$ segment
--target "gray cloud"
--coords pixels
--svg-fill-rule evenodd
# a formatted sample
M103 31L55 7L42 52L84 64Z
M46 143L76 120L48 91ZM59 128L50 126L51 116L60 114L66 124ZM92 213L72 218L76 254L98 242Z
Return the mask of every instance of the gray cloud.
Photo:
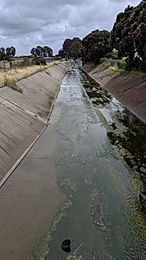
M115 20L117 13L125 9L128 4L135 5L139 3L139 0L89 0L91 1L83 0L19 0L0 0L0 45L6 47L4 46L14 45L17 50L17 54L28 54L32 47L38 45L49 45L56 51L60 48L65 38L77 36L82 38L91 31L97 29L97 28L111 30L113 24Z

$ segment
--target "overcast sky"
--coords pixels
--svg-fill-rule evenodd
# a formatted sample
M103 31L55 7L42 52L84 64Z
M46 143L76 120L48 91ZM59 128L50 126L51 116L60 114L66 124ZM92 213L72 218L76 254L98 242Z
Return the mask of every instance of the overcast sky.
M17 50L17 55L29 54L31 48L38 45L47 45L51 47L55 50L55 54L60 49L65 38L70 38L76 36L83 38L87 34L96 29L104 29L111 30L117 14L121 11L123 11L128 4L132 5L136 5L141 2L137 0L0 0L0 47L4 45L4 47L13 45Z

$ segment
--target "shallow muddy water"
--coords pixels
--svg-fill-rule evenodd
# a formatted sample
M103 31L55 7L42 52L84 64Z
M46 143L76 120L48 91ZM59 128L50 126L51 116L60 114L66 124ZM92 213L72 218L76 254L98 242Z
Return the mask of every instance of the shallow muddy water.
M123 160L127 150L128 156L132 153L129 143L130 139L126 124L121 121L121 114L126 113L119 103L103 90L103 92L91 83L85 75L73 64L62 83L60 92L55 105L47 131L53 131L53 136L55 143L51 155L48 159L55 165L58 178L58 184L67 196L66 203L55 218L51 228L46 233L44 238L35 251L35 258L49 260L107 260L111 259L128 260L142 260L146 259L146 218L139 201L139 192L141 187L141 183L136 175L132 174L134 168L130 168ZM64 253L61 248L61 243L66 239L71 239L71 253ZM138 168L135 171L145 166L144 162L139 161L139 166L134 160L134 158L130 158ZM124 149L121 144L125 134L127 139Z

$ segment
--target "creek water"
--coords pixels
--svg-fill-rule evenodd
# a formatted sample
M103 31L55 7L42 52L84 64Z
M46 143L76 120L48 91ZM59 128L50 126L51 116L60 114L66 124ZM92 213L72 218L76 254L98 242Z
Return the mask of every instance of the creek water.
M107 260L111 259L130 260L142 260L146 259L146 218L141 206L139 199L139 193L142 184L136 172L144 170L145 166L143 158L139 149L131 148L130 143L132 139L128 131L128 126L125 122L129 121L129 115L119 103L105 91L102 90L88 79L85 74L80 71L77 65L72 64L62 83L60 92L55 104L54 110L51 117L48 129L50 128L56 141L52 154L49 159L55 165L58 178L58 183L60 187L66 195L66 203L55 218L51 228L46 234L44 239L36 251L36 259L37 257L37 252L43 250L45 242L45 260L82 260ZM65 253L61 248L61 244L66 239L71 239L71 253ZM138 147L141 139L139 137L136 144ZM145 129L142 135L145 136ZM125 114L124 118L120 116ZM131 134L135 131L130 131Z

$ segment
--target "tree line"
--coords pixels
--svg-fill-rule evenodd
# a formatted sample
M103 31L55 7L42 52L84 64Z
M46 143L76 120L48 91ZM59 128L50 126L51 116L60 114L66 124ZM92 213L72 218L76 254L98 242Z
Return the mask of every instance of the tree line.
M38 57L52 57L53 55L53 51L50 47L46 46L42 47L40 46L35 47L37 48L33 47L30 52L33 55L31 56ZM8 48L1 47L0 50L0 60L8 60L12 58L16 55L16 51L15 47L11 46L12 47L6 47Z
M122 12L118 14L112 30L109 32L105 30L95 30L82 39L82 42L79 38L67 39L64 41L62 49L58 52L61 57L72 58L82 58L83 64L88 63L93 63L98 64L101 58L106 57L112 57L113 55L112 50L115 50L119 58L126 57L127 68L134 68L146 70L146 0L142 0L139 5L135 7L129 6Z

